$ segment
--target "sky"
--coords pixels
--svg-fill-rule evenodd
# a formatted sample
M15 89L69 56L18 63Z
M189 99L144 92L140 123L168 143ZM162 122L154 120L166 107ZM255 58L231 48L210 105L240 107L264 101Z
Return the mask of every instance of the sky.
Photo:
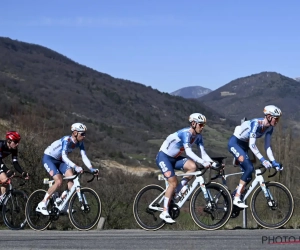
M300 77L300 0L253 0L249 1L227 0L125 0L51 0L45 1L39 0L2 1L0 9L0 36L47 47L81 64L118 78L134 81L161 91L170 93L184 87L193 86L200 86L215 90L235 79L266 71L273 71L292 78Z

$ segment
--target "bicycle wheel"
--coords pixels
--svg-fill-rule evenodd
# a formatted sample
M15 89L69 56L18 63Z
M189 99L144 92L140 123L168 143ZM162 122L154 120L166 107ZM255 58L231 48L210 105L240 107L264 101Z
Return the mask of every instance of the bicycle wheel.
M205 199L201 187L198 187L193 194L190 204L190 212L193 219L196 224L201 228L205 230L215 230L220 228L224 226L230 218L232 210L232 199L230 193L226 187L219 183L212 182L206 186L207 191L210 196L210 205Z
M162 212L155 209L150 209L149 206L151 203L153 207L159 207L163 209L163 201L164 189L160 186L152 184L141 189L136 196L133 205L133 211L134 217L136 221L140 227L146 230L157 230L161 228L165 225L165 222L159 218L159 214Z
M43 199L45 195L46 191L41 189L35 191L30 195L26 204L26 208L25 210L27 222L30 227L34 230L45 230L50 224L51 223L50 216L46 216L36 211L36 209L38 205Z
M269 192L272 199L268 201L264 194L264 193L260 186L255 190L251 199L251 207L250 205L251 212L254 218L258 224L265 228L269 228L273 229L282 227L289 221L293 213L294 209L294 202L293 197L291 193L287 187L280 183L276 182L270 182L266 183L266 187Z
M11 229L16 230L22 229L25 227L26 223L25 208L28 197L24 191L18 190L14 190L10 192L10 193L5 199L2 206L2 210L3 220L6 226Z
M90 188L85 187L81 189L81 194L84 201L80 202L76 191L70 199L70 202L68 210L71 223L79 230L89 230L93 228L98 222L100 218L101 212L101 201L98 195L94 190Z

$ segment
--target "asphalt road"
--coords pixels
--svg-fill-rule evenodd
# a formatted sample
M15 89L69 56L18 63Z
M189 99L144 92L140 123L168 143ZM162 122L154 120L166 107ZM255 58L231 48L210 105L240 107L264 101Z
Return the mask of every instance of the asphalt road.
M40 249L44 250L49 249L87 249L119 249L117 250L128 249L182 249L186 250L191 249L211 250L218 249L231 249L229 250L240 249L300 249L300 229L250 230L241 229L237 230L197 231L173 231L161 230L153 232L149 232L141 230L111 230L75 231L59 231L49 230L40 232L28 229L19 231L5 230L0 230L0 243L1 249Z

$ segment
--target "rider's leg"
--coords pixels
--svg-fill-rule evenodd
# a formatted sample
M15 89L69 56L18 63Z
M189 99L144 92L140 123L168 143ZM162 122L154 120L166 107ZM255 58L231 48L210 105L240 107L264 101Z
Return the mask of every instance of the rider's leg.
M233 155L237 162L239 162L241 168L244 172L240 180L236 190L234 199L233 200L233 204L241 208L245 208L249 207L239 198L244 190L246 184L251 181L252 177L252 173L254 169L253 165L248 156L247 151L248 147L248 143L239 141L235 136L233 136L229 139L228 146L229 152Z
M49 215L48 211L47 210L47 206L49 199L51 196L56 190L56 189L60 187L62 183L62 176L57 167L61 162L50 156L46 155L44 155L42 160L43 164L44 167L49 174L49 175L53 177L54 183L48 190L45 195L43 199L38 205L36 209L36 211L40 212L44 215Z
M166 179L168 180L168 186L165 193L164 200L164 204L163 211L160 215L161 219L168 223L172 223L176 222L171 218L168 211L171 198L173 195L178 182L171 161L175 161L174 159L168 156L162 152L158 152L156 159L156 163Z
M196 166L195 162L190 159L186 158L184 158L176 162L175 167L175 169L180 169L185 171L186 173L190 173L195 172L197 167ZM179 193L183 186L184 186L194 177L192 176L184 176L178 185L177 184L176 191L174 192Z
M8 181L8 177L7 177L5 172L1 172L0 175L0 183L2 183L2 185ZM1 186L1 190L0 195L3 195L6 191L6 187L4 186Z

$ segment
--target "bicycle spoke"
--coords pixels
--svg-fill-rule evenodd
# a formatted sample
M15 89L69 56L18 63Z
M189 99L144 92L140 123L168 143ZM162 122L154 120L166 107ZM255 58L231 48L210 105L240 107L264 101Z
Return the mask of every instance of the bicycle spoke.
M80 202L76 192L75 192L71 198L71 199L69 207L69 217L71 222L77 229L82 230L89 230L93 228L98 222L100 218L101 212L101 202L99 197L95 191L89 188L82 188L81 190L81 194L83 198L83 202Z
M257 223L266 228L278 228L284 226L288 222L291 217L293 213L294 203L293 198L290 192L283 184L274 182L269 182L266 186L270 193L273 200L267 200L261 188L259 186L254 193L251 202L251 209L253 216Z
M11 229L20 229L24 228L25 224L26 224L25 209L27 198L27 196L25 192L19 190L15 190L10 193L10 197L7 197L5 201L3 202L2 211L4 223Z
M214 230L218 229L226 224L230 217L232 209L232 202L231 195L225 187L218 183L212 183L206 186L207 190L211 197L209 201L205 200L202 191L200 187L195 191L191 200L190 207L191 214L194 221L198 226L206 230Z
M36 207L37 207L40 201L42 201L45 195L46 191L44 190L36 190L36 191L32 193L28 199L26 206L26 215L27 221L30 227L35 230L43 230L47 228L50 224L51 223L50 218L50 216L46 216L41 214L41 213L36 211Z
M140 190L135 198L133 206L133 210L134 216L136 221L140 227L146 230L157 230L164 226L165 222L158 217L162 210L158 210L154 208L163 208L163 200L160 196L160 199L157 199L162 193L164 190L163 188L157 185L148 185ZM151 203L152 208L149 207Z

